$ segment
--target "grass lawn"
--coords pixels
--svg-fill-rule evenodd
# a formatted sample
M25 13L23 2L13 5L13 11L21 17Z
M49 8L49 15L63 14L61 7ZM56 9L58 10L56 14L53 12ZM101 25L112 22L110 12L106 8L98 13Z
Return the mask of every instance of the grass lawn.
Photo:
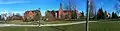
M0 31L86 31L85 26L85 24L78 24L74 25L63 26L49 27L2 27L1 26ZM120 31L120 22L108 21L103 21L101 22L95 22L88 24L90 25L89 28L90 31Z
M90 30L91 31L120 31L120 22L110 21L102 21L102 22L90 23L90 28L89 26Z

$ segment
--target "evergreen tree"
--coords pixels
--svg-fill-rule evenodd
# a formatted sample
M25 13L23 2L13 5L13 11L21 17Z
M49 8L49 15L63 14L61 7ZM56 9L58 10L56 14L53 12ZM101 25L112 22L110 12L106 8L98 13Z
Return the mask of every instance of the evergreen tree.
M84 18L84 12L82 10L82 13L81 13Z
M97 19L104 19L105 17L105 15L102 8L100 8L97 13Z
M115 12L115 18L118 18L117 14Z
M118 18L117 14L113 12L112 13L112 19L114 19Z

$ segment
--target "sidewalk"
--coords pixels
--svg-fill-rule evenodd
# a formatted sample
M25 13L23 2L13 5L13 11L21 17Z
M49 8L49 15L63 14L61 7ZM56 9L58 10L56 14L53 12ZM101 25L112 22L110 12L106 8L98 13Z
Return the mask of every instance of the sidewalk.
M86 21L81 21L83 22L78 22L68 23L56 24L46 24L42 25L42 23L40 26L38 25L25 25L13 24L0 24L0 27L4 27L11 26L25 26L34 27L38 27L39 26L40 27L45 26L60 26L71 25L79 24L86 23ZM98 22L96 21L88 21L91 22Z

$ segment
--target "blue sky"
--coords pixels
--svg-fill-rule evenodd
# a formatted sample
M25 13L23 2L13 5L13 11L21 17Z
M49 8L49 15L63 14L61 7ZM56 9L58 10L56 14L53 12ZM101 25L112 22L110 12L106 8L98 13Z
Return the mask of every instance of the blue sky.
M45 11L48 10L54 10L52 9L57 10L59 10L59 5L61 1L63 5L63 8L65 4L66 5L67 0L0 0L0 13L1 15L3 11L4 12L6 10L8 12L20 13L22 16L24 12L25 11L33 9L41 8L41 12L43 16L45 15ZM95 0L96 10L98 10L98 8L102 8L101 7L105 10L110 13L114 11L115 11L114 8L115 2L117 1L113 0ZM79 13L81 11L86 12L86 0L73 0L75 1L71 0L75 3L77 10L78 8Z

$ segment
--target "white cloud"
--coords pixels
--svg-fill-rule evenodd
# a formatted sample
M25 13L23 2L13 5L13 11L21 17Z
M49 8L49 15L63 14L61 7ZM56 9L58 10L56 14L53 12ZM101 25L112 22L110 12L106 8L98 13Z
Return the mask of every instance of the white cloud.
M30 3L30 1L22 0L0 0L0 4L12 4L23 3Z

